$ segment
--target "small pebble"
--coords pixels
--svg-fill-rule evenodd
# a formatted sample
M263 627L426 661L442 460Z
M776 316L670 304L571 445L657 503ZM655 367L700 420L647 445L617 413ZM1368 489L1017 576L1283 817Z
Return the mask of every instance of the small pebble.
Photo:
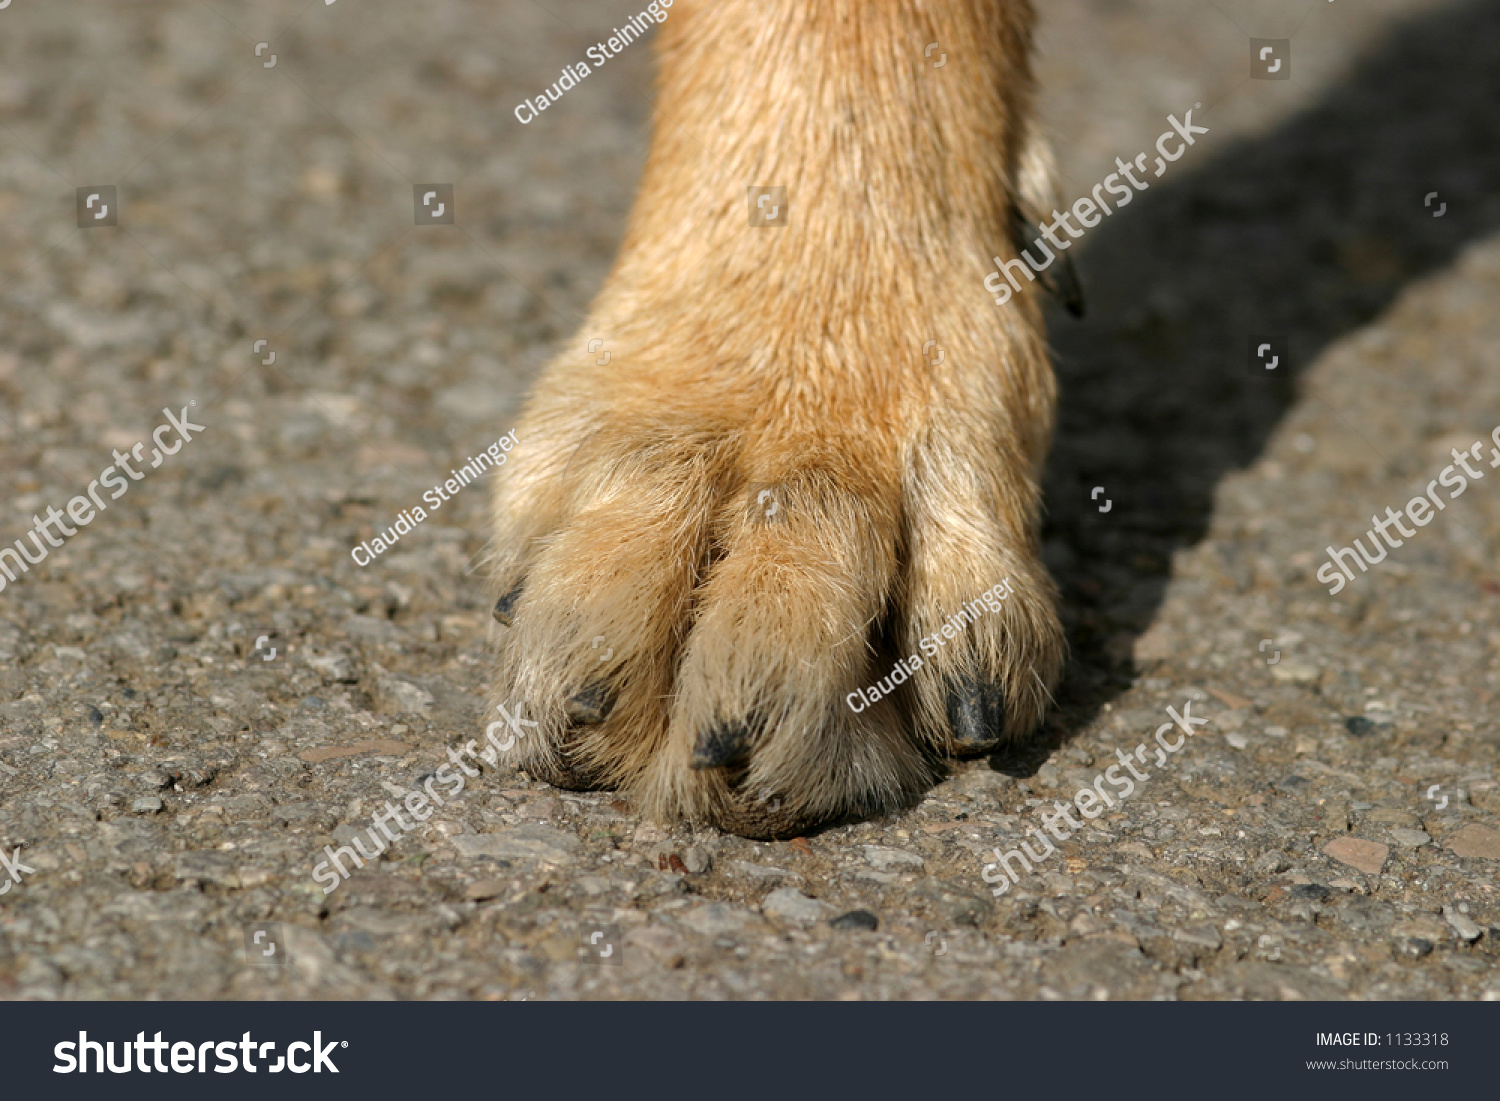
M1444 906L1443 914L1448 923L1463 940L1470 942L1477 940L1482 936L1483 931L1475 922L1451 906Z
M792 888L780 888L770 893L762 903L762 912L765 916L777 918L794 923L809 924L820 920L829 909L827 904L811 898Z
M884 846L864 845L863 849L866 860L877 868L889 870L894 867L924 866L924 859L917 854L904 850Z
M140 814L157 813L164 809L164 802L156 796L144 796L135 799L131 805L131 812Z
M1254 862L1252 870L1261 875L1272 875L1285 870L1290 866L1285 854L1274 850L1265 853Z
M1271 678L1279 683L1311 684L1320 678L1322 671L1319 666L1307 661L1288 658L1270 667Z
M1368 875L1379 875L1389 854L1389 847L1385 844L1352 837L1344 836L1335 839L1324 846L1322 851L1331 858L1354 868Z
M1289 896L1295 899L1322 902L1331 896L1331 890L1324 885L1313 883L1295 885L1288 892Z
M835 918L830 921L830 926L835 929L842 930L860 930L873 931L877 929L879 924L877 916L869 911L860 909L850 911Z
M1397 939L1395 947L1397 954L1405 958L1415 960L1420 959L1430 954L1433 950L1434 946L1432 942L1424 938L1416 937L1403 937Z
M1430 835L1420 830L1405 828L1392 828L1387 831L1388 836L1399 845L1406 847L1415 848L1428 843L1432 840Z
M1500 860L1500 832L1477 823L1471 823L1447 837L1444 844L1448 850L1461 857Z

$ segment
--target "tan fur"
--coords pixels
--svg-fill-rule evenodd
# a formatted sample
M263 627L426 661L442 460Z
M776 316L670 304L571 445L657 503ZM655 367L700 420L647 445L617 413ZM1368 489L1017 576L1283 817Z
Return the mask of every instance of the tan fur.
M659 33L660 78L652 148L621 253L581 332L536 383L494 504L496 596L524 584L511 627L500 629L496 700L521 706L541 725L514 749L516 763L553 782L624 787L654 817L682 817L757 836L784 836L817 822L895 808L932 780L935 760L952 749L945 710L946 678L963 671L990 675L1005 689L1007 738L1027 734L1041 719L1064 654L1051 581L1037 559L1038 471L1050 437L1055 390L1034 294L997 308L982 286L995 254L1010 258L1012 203L1051 210L1046 152L1031 135L1030 6L1017 0L677 0ZM875 682L967 602L1008 576L1017 595L948 645L895 695L856 716L845 694ZM755 714L768 719L746 768L690 769L693 741L705 727ZM605 723L568 728L566 698L604 677L619 695ZM791 219L787 228L750 228L747 185L787 186ZM613 353L602 367L585 348L596 337ZM935 40L948 59L933 70L923 48ZM756 492L769 487L778 506L769 521ZM937 366L922 356L929 339L944 350Z

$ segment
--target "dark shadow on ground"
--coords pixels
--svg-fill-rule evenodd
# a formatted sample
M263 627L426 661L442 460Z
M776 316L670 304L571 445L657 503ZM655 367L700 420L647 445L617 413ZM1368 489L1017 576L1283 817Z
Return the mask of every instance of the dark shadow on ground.
M1215 488L1227 473L1253 463L1297 395L1296 376L1330 344L1378 316L1407 283L1450 264L1462 248L1500 228L1500 7L1491 0L1474 0L1400 25L1318 104L1261 138L1219 147L1210 134L1157 184L1094 231L1079 262L1092 314L1083 324L1052 310L1049 320L1062 394L1057 441L1046 472L1046 557L1061 590L1073 659L1052 722L1037 739L990 761L1000 771L1024 777L1133 681L1130 647L1159 611L1174 551L1199 543L1209 529ZM1281 335L1290 346L1290 374L1251 375L1247 345L1250 334ZM1258 546L1249 539L1220 549L1228 573L1247 591ZM1422 203L1435 190L1448 207L1439 219ZM1107 489L1096 503L1089 498L1093 485Z

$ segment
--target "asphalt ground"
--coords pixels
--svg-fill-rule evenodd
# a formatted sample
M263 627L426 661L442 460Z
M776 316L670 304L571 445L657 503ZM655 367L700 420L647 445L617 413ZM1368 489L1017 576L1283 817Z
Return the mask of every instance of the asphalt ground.
M9 546L142 441L141 477L0 593L0 964L3 998L852 998L1498 999L1500 827L1494 698L1500 682L1500 471L1488 466L1500 395L1500 12L1488 1L1049 0L1042 7L1042 105L1071 203L1189 110L1210 132L1075 249L1090 314L1049 319L1062 389L1059 436L1047 473L1046 559L1061 585L1073 661L1045 735L996 759L965 764L908 813L773 844L650 823L609 793L558 792L507 769L486 769L454 800L327 893L314 868L484 729L490 625L484 594L485 489L470 487L365 567L349 555L456 466L512 429L527 383L576 325L613 259L644 154L652 69L647 46L628 49L527 125L512 112L638 6L619 2L12 2L0 15L0 540ZM994 897L995 857L1140 744L1137 788ZM1470 446L1481 477L1334 596L1315 574L1389 506L1401 511ZM1188 703L1208 723L1157 762L1155 733ZM153 468L151 434L170 414L204 427ZM417 224L432 183L452 185L453 225Z

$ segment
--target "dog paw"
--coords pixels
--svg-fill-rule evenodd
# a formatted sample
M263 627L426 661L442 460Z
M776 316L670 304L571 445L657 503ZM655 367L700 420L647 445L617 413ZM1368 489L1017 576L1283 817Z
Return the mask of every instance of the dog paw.
M935 781L945 756L979 754L1032 731L1043 714L1064 653L1051 583L1034 552L1034 488L1027 475L997 460L992 438L934 415L921 435L844 432L824 419L797 414L772 424L718 395L696 398L679 380L631 400L623 394L584 431L562 429L582 387L577 368L544 382L518 433L521 444L496 499L495 617L501 624L498 699L522 706L537 726L511 750L517 765L559 787L620 787L653 816L707 823L747 836L781 839L826 823L897 810Z

